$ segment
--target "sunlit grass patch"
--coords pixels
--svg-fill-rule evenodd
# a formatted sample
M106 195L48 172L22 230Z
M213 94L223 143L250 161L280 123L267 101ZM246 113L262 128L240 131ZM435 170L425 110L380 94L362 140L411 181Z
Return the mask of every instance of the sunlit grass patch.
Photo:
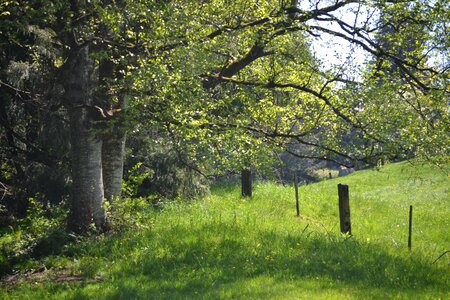
M449 248L449 182L447 176L429 166L411 166L406 163L388 165L379 171L373 170L362 171L347 176L300 187L300 218L296 218L294 188L289 185L284 186L268 182L255 182L253 198L241 198L239 185L217 186L208 197L192 202L175 201L165 206L163 210L148 210L142 218L149 226L125 228L120 232L73 244L59 256L51 258L52 265L61 265L83 279L71 282L56 282L54 277L35 283L28 281L3 291L3 298L28 299L173 299L181 298L204 299L322 299L445 298L449 296L450 277L448 254L436 261L437 257ZM340 182L349 184L353 237L339 234L337 186ZM412 252L407 249L408 205L414 205Z

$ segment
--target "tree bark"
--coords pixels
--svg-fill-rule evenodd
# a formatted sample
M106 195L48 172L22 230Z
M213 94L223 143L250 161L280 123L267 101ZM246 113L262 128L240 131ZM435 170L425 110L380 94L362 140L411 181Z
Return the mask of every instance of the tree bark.
M103 178L105 199L111 202L121 197L122 182L123 174L123 167L125 147L126 136L125 132L122 132L121 128L114 128L118 130L116 131L108 133L103 136L102 159Z
M124 119L123 115L127 105L127 98L123 93L119 92L119 103L113 106L112 93L110 86L110 82L114 77L119 78L121 77L120 73L116 74L115 65L109 58L102 61L99 66L99 71L100 93L99 97L104 102L98 104L106 108L106 113L105 117L110 118L108 128L103 134L102 139L103 143L102 148L102 161L103 179L105 199L111 203L115 200L121 197L122 182L123 174L123 166L125 151L126 132L124 126ZM107 34L107 28L103 28Z
M69 218L69 228L78 233L83 233L87 232L93 220L97 229L100 230L105 226L105 213L103 206L104 195L102 173L102 160L101 156L102 142L94 130L95 120L95 113L92 109L93 99L93 92L96 82L94 75L94 62L89 56L89 46L84 46L78 50L71 58L66 86L66 95L70 112L71 144L72 168L72 178L73 182L72 191L71 214Z

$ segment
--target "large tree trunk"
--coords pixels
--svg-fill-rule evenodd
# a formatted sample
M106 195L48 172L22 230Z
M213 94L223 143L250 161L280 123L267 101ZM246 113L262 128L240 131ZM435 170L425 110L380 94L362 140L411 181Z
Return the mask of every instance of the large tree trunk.
M76 232L81 233L86 232L93 220L97 229L102 229L105 223L105 213L102 206L104 196L103 189L102 172L101 155L102 143L92 132L86 123L89 123L87 108L79 108L74 110L71 114L72 172L73 183L71 213L69 224L70 228Z
M94 75L94 62L89 56L89 47L86 46L78 50L70 63L66 90L67 99L70 109L71 144L72 166L72 176L73 184L72 191L71 214L69 220L69 228L76 232L81 233L86 232L94 221L96 227L99 231L105 226L105 213L103 207L104 194L103 190L102 169L102 162L101 155L102 143L94 129L94 123L95 110L92 109L93 99L93 92L96 82Z

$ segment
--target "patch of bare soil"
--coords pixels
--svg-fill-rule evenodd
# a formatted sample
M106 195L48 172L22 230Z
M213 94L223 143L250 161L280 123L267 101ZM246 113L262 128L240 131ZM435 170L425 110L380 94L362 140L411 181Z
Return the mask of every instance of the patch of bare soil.
M67 282L79 282L88 283L97 282L102 280L102 276L98 275L89 278L80 274L74 274L73 270L65 268L58 269L52 268L49 269L45 268L40 268L40 269L31 271L24 273L13 274L5 277L0 281L0 286L8 288L11 288L18 284L26 282L34 283L38 283L42 282L49 281L60 283Z

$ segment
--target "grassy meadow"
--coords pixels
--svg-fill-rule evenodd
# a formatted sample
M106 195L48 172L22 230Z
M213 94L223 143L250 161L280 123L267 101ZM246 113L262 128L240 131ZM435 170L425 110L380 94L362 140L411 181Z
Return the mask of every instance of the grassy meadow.
M450 247L450 179L446 173L429 165L413 165L405 163L390 164L378 170L365 170L342 177L299 187L301 218L296 218L294 188L268 182L255 182L253 198L241 198L239 185L218 185L213 188L210 196L191 202L175 201L158 209L145 204L143 200L135 200L140 210L126 216L136 221L116 233L81 239L68 243L51 255L30 259L23 264L21 273L13 277L5 277L0 290L0 298L7 299L274 299L450 299L450 253L444 254ZM339 234L337 183L349 184L353 237ZM414 206L412 250L407 248L409 204Z

